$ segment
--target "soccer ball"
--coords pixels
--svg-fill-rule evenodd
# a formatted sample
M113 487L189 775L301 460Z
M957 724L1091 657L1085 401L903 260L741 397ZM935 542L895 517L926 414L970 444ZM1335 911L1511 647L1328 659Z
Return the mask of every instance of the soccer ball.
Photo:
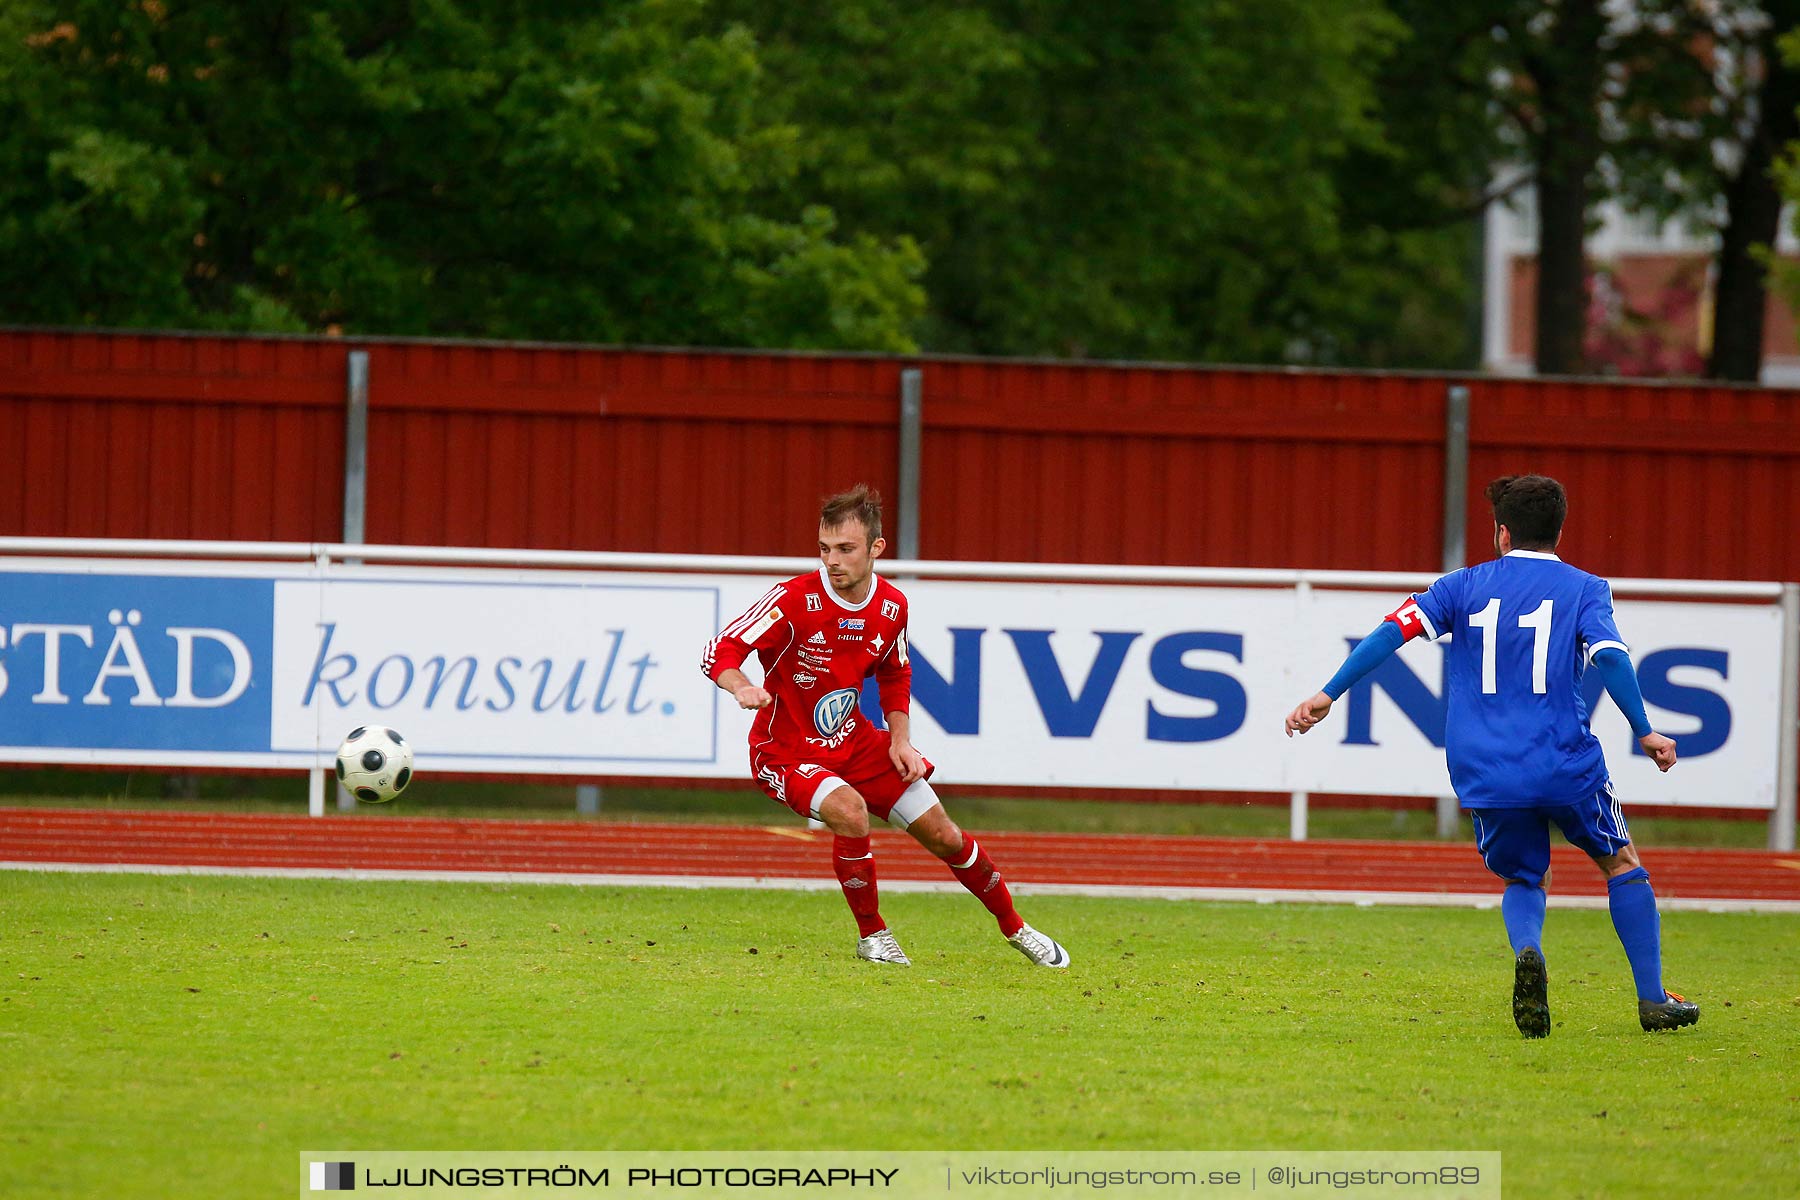
M413 775L413 751L399 733L391 729L377 726L366 726L352 730L337 750L336 775L341 784L361 801L375 804L391 801L407 787Z

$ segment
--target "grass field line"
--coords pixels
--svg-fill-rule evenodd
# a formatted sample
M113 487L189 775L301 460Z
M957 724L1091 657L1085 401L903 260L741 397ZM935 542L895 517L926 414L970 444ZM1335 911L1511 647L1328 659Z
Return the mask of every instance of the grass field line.
M0 870L114 874L181 875L275 878L704 889L742 889L792 891L833 891L839 887L834 879L764 876L711 876L450 870L87 863L31 861L0 861ZM1478 893L1218 887L1191 887L1053 883L1008 883L1017 895L1340 905L1490 909L1498 907L1498 896ZM1800 913L1800 901L1788 900L1659 896L1658 907L1666 911ZM961 894L964 888L954 881L882 880L880 887L884 893ZM1609 908L1606 896L1552 894L1548 903L1553 908L1603 910Z

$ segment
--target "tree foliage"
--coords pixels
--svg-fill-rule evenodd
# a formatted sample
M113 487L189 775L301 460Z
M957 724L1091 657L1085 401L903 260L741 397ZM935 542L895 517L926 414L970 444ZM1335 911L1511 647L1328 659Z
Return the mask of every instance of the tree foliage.
M91 0L84 4L11 3L0 18L0 312L13 320L629 341L907 349L922 302L920 254L907 238L842 233L828 209L798 202L763 209L748 203L797 170L796 130L769 120L756 48L744 30L704 28L704 7L691 0L635 0L601 7L541 0L258 0L144 0L134 6Z
M1107 7L1056 0L448 0L10 0L0 18L0 321L1106 357L1468 367L1481 209L1500 161L1522 162L1539 188L1545 220L1540 366L1577 370L1583 305L1580 236L1600 198L1689 207L1707 187L1717 123L1696 43L1753 0L1461 0L1143 0Z
M1148 0L1128 6L1075 5L1055 0L930 1L899 7L876 0L725 0L719 15L753 30L804 144L797 186L824 199L848 226L882 238L911 235L926 252L929 308L921 340L935 348L986 353L1255 361L1363 361L1428 356L1445 345L1439 314L1450 312L1451 346L1459 345L1465 285L1462 237L1395 229L1353 203L1362 182L1353 161L1390 152L1375 114L1375 69L1405 32L1376 0ZM1403 349L1407 334L1420 325L1430 330ZM1395 324L1394 313L1411 310L1413 324Z

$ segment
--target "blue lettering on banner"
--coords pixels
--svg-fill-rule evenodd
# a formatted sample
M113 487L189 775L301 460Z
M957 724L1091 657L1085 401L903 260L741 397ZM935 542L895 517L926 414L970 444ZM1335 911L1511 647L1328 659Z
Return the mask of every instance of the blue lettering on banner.
M1641 691L1647 706L1700 720L1699 729L1676 735L1680 757L1690 759L1721 750L1729 738L1734 721L1727 697L1704 688L1676 684L1667 678L1670 670L1685 666L1714 671L1723 679L1728 678L1728 655L1724 650L1682 647L1648 653L1636 667ZM1581 697L1591 720L1605 696L1603 679L1597 670L1588 669L1581 679ZM1625 753L1646 757L1635 739L1628 736ZM1653 725L1659 724L1657 713L1650 713Z
M1372 734L1373 691L1378 687L1386 692L1412 724L1438 748L1444 748L1447 713L1447 690L1443 681L1444 655L1440 649L1438 656L1440 671L1439 690L1435 693L1395 654L1350 688L1344 745L1378 745ZM1347 638L1351 651L1360 643L1361 638Z
M974 736L980 734L980 701L982 681L982 638L987 630L978 628L951 628L952 648L952 667L949 677L940 674L914 644L909 643L913 695L922 708L949 734ZM867 707L880 708L878 703Z
M1636 669L1645 703L1675 714L1693 717L1700 722L1699 729L1678 736L1682 757L1694 758L1720 750L1729 739L1733 720L1728 698L1707 688L1679 684L1669 680L1669 671L1684 666L1715 672L1722 680L1728 678L1728 653L1718 649L1675 647L1648 653ZM1411 723L1437 747L1443 749L1447 702L1442 682L1436 694L1395 655L1345 693L1348 704L1344 745L1379 745L1373 735L1373 690L1378 687L1385 691ZM1580 697L1590 720L1604 694L1604 683L1597 671L1586 670L1580 683ZM1644 753L1633 738L1630 753L1643 757ZM1352 651L1361 639L1349 638L1347 642Z
M514 702L516 695L511 678L508 672L508 663L515 669L524 667L522 660L512 656L506 656L499 659L495 666L495 682L504 694L504 700L499 702L492 698L485 699L484 706L488 711L501 712L509 710Z
M450 663L445 655L436 655L421 663L421 670L431 672L431 677L427 687L425 708L433 707L450 674L457 671L461 671L461 683L456 696L454 707L459 711L466 711L476 706L477 699L470 694L477 668L476 660L470 656L463 656Z
M1128 647L1142 634L1138 632L1094 631L1101 643L1079 693L1072 693L1050 643L1052 630L1008 630L1003 631L1012 639L1050 734L1055 737L1091 738L1123 664Z
M1241 729L1247 717L1248 697L1242 683L1227 672L1188 667L1182 658L1192 650L1218 651L1243 662L1243 635L1210 631L1184 631L1162 637L1150 649L1150 671L1155 682L1173 693L1212 702L1217 711L1206 716L1171 716L1146 703L1146 737L1153 741L1196 742L1224 739ZM1056 736L1090 736L1120 674L1126 650L1140 634L1093 631L1103 644L1079 698L1071 697L1048 644L1048 631L1008 631L1030 680L1047 728ZM985 628L951 627L953 667L949 678L940 673L914 640L909 644L915 701L948 735L979 736L983 672L982 645ZM873 678L864 681L861 708L879 724L879 688Z
M858 708L876 730L887 730L887 725L881 707L878 682L873 675L865 677L859 691ZM930 712L918 695L916 689L912 699L924 710Z
M1233 671L1189 666L1184 658L1191 652L1211 652L1244 663L1244 634L1219 631L1176 631L1160 638L1149 647L1149 674L1154 684L1175 695L1212 703L1212 714L1189 716L1166 713L1153 698L1145 701L1145 737L1150 742L1195 743L1223 740L1241 731L1248 717L1248 690ZM1090 738L1119 679L1130 646L1144 634L1130 631L1089 631L1101 642L1079 692L1072 692L1050 642L1053 630L1007 630L1047 728L1053 737ZM1680 735L1683 757L1696 757L1719 750L1729 738L1733 717L1727 698L1714 690L1671 682L1669 672L1680 667L1698 668L1728 678L1728 655L1720 649L1672 648L1646 655L1638 671L1647 704L1698 720L1700 729ZM1439 677L1435 689L1395 655L1346 692L1344 745L1376 746L1373 697L1377 689L1386 694L1410 724L1436 748L1444 748L1447 713L1443 652L1438 650ZM940 673L915 641L910 645L914 703L950 736L980 735L984 628L950 628L952 670ZM860 689L860 708L877 727L883 727L878 681L870 675ZM1582 696L1590 714L1602 693L1598 674L1589 671L1582 681ZM1345 642L1353 650L1360 638Z
M974 736L980 734L980 706L982 679L982 639L987 631L982 628L951 628L952 648L952 671L948 678L941 674L910 639L908 649L912 675L912 701L949 735ZM876 729L886 729L885 717L882 713L878 681L872 674L862 682L860 708Z
M318 646L300 703L309 708L318 700L344 710L363 703L385 711L411 699L428 711L438 707L440 698L450 700L456 710L466 711L479 705L493 713L509 712L522 699L535 713L588 711L603 715L623 703L622 713L633 717L657 709L667 712L664 702L644 691L653 671L662 664L647 652L620 664L626 641L626 630L605 630L609 645L599 661L591 690L582 685L592 663L586 656L567 661L542 657L528 663L516 656L499 657L485 674L480 661L472 656L429 655L419 660L399 652L385 655L362 677L362 661L355 653L335 648L339 628L334 621L318 624ZM448 685L453 677L461 680L452 697ZM525 678L515 680L514 672L522 672ZM483 690L489 682L496 691Z
M1151 677L1161 686L1177 694L1213 702L1217 710L1210 716L1178 717L1159 712L1153 701L1146 704L1146 734L1149 740L1186 743L1212 741L1228 737L1242 728L1247 715L1248 697L1243 685L1229 673L1186 666L1183 660L1188 651L1217 651L1243 662L1243 635L1222 632L1198 631L1168 635L1155 643L1150 654Z
M1728 656L1725 650L1683 647L1664 649L1647 654L1637 667L1641 691L1646 702L1666 711L1696 718L1700 723L1699 729L1677 735L1678 751L1683 758L1694 758L1720 750L1729 738L1733 721L1731 709L1725 697L1706 688L1679 684L1669 679L1669 672L1680 667L1691 667L1714 672L1723 680L1728 678ZM1643 757L1644 751L1633 739L1632 753Z
M274 586L271 580L138 575L103 575L0 572L0 742L13 747L265 752L269 750Z

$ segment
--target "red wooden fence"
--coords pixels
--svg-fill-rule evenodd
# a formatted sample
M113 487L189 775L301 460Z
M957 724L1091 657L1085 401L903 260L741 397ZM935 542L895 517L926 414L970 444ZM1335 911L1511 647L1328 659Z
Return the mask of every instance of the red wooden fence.
M925 391L920 548L927 558L1430 570L1440 566L1445 390L1455 382L1472 389L1468 546L1472 559L1484 555L1491 525L1479 489L1494 474L1542 470L1571 487L1567 557L1604 575L1800 580L1800 393L1784 390L1553 380L1451 379L1418 375L779 354L13 330L0 332L0 534L337 541L341 534L346 357L352 348L371 352L367 537L370 542L708 553L808 554L817 498L860 478L895 496L900 370L920 367Z

